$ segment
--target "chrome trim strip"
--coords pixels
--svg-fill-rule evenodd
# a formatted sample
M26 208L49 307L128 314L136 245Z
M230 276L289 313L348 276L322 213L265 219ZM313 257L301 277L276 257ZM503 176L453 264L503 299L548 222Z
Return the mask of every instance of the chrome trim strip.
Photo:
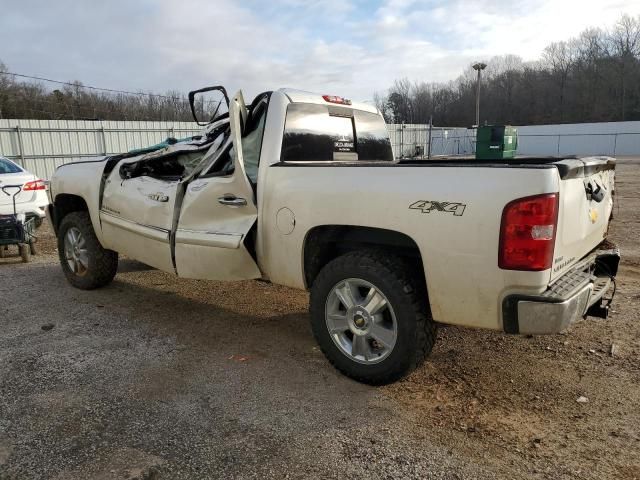
M236 249L240 247L244 235L237 233L217 232L186 229L178 229L176 232L176 244L196 245L203 246Z
M130 232L135 233L148 238L165 243L169 243L169 230L154 226L141 224L115 215L105 210L100 210L100 216L102 221Z

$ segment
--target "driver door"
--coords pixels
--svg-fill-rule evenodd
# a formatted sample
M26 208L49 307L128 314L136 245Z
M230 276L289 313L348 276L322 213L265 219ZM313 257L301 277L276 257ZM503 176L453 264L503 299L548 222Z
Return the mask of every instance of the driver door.
M178 181L169 181L143 176L127 179L122 179L119 172L121 166L126 160L115 167L106 181L100 214L104 242L106 247L166 272L175 273L171 256L170 237Z
M261 273L253 257L246 247L253 248L253 238L247 238L257 218L257 210L254 198L254 190L246 174L242 149L242 132L247 120L247 109L240 90L229 103L229 114L232 146L228 152L232 155L233 169L231 173L227 170L213 174L203 174L187 186L181 205L177 228L175 232L175 259L177 274L182 277L217 280L241 280L261 277Z

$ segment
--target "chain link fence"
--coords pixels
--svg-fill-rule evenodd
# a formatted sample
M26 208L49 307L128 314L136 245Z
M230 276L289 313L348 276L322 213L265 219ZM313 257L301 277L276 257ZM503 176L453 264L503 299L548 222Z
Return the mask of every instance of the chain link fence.
M622 155L640 155L640 122L612 122L608 123L527 126L518 126L518 155L544 156L597 155L617 156ZM448 127L439 127L420 124L393 124L388 126L390 137L396 158L409 158L426 159L444 155L475 155L476 130L472 128Z

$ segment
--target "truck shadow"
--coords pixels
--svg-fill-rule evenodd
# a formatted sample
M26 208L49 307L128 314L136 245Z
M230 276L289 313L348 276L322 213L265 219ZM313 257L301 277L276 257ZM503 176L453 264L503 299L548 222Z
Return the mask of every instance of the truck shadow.
M134 434L137 448L145 452L169 451L179 461L196 453L204 458L213 455L236 455L243 446L254 452L266 447L278 458L294 456L290 436L312 444L327 432L360 429L371 415L378 421L392 421L394 412L372 388L356 383L336 372L318 350L310 332L305 305L306 294L297 292L288 301L280 294L292 291L261 282L224 283L184 280L125 261L113 284L98 290L80 291L67 284L58 264L50 263L31 268L14 268L15 275L0 270L0 292L11 274L13 284L7 292L19 289L24 296L35 300L28 309L13 296L9 296L2 324L6 333L0 341L0 356L13 359L3 367L3 381L12 384L12 391L0 395L0 402L7 400L3 395L14 395L6 414L15 437L53 446L45 453L52 469L60 469L69 451L79 451L93 457L99 437L101 454L108 456L110 447L129 445ZM23 448L20 455L26 458L30 455Z
M263 390L296 393L293 398L302 397L305 389L317 390L315 398L324 398L329 384L349 395L360 393L370 397L372 389L354 382L335 371L320 352L312 336L307 313L306 294L263 282L243 282L227 283L180 279L135 261L122 259L115 281L103 288L91 291L80 291L68 285L58 265L48 264L30 272L30 284L24 290L37 288L33 281L47 285L47 291L56 291L56 297L48 299L47 316L57 331L76 332L80 343L85 335L90 335L97 361L105 355L111 359L113 367L105 371L102 365L89 366L82 375L91 384L96 370L101 371L102 380L99 389L120 385L148 400L182 394L186 390L196 391L225 388L235 390L240 383L245 391L254 391L256 395L264 395ZM39 323L38 316L25 313L23 321ZM64 338L65 345L71 349L73 334ZM345 405L353 403L345 397L341 399Z
M137 261L126 258L120 258L118 264L118 274L136 272L141 272L146 271L157 270L153 267Z
M4 266L11 266L34 263L50 263L54 259L57 263L57 254L55 257L50 254L37 254L31 256L31 261L25 264L15 246L11 246L8 251L5 251L4 257L0 258L0 269ZM144 271L156 270L155 268L137 261L124 258L119 259L118 273L145 272Z

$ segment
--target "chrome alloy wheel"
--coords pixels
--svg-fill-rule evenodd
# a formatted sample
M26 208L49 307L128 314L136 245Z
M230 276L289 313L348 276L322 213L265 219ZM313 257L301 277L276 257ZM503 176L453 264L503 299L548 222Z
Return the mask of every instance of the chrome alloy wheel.
M325 309L325 319L328 330L333 341L343 354L356 362L364 364L372 364L380 362L392 352L397 339L397 320L392 307L385 295L375 286L367 281L355 278L350 278L341 281L332 288L327 298Z
M64 251L66 260L69 267L74 274L81 276L85 275L87 273L89 264L88 255L85 239L79 229L75 227L71 227L66 232L64 240Z

